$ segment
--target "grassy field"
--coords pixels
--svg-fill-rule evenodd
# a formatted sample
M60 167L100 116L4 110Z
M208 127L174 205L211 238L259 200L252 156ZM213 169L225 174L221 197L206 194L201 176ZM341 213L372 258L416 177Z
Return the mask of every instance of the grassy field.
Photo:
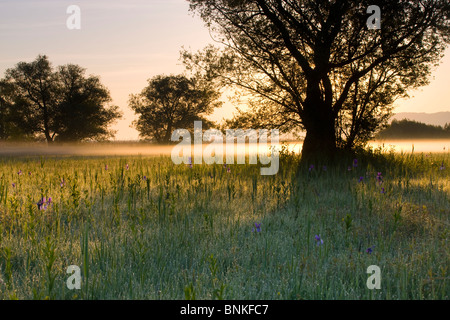
M357 167L351 159L334 168L327 168L317 164L299 169L297 156L282 153L279 174L272 176L260 176L258 165L231 165L229 170L220 165L174 165L168 157L124 156L107 157L45 156L0 157L0 299L331 299L449 299L450 169L449 154L375 154L358 157ZM82 276L82 289L69 290L66 283L71 274L65 272L70 265L80 266ZM366 285L369 265L378 265L381 271L381 289L370 290Z

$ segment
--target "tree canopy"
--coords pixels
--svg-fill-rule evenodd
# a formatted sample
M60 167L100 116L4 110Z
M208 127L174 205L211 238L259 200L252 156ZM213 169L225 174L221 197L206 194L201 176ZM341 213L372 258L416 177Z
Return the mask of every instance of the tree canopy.
M204 116L211 114L213 110L221 105L220 99L220 92L212 87L211 83L195 77L191 78L181 75L158 75L148 80L148 86L144 88L140 94L131 95L129 105L139 116L134 125L139 132L141 137L159 143L171 143L171 136L173 131L180 128L192 130L194 121L201 120L205 129L206 129L214 124Z
M110 105L111 99L108 89L102 85L98 76L85 76L86 70L78 65L68 64L54 69L46 55L39 55L34 62L20 62L13 68L7 69L5 78L0 81L0 125L0 133L2 138L38 138L42 136L47 142L62 141L102 140L113 137L114 132L107 127L121 116L117 106Z
M450 139L450 124L446 124L444 127L440 126L432 125L427 124L416 121L405 119L401 120L393 120L391 124L386 128L378 133L375 138L382 139Z
M189 0L191 10L199 15L206 23L217 41L221 43L221 48L210 46L196 53L183 51L183 60L188 68L202 73L211 78L220 78L225 85L237 87L254 96L249 110L241 112L233 121L235 123L284 129L301 128L307 132L303 145L302 159L315 158L333 159L340 148L351 149L359 143L364 143L389 117L393 102L398 98L406 96L409 89L427 84L430 71L439 61L450 39L449 4L447 0L423 0L407 1L397 0L363 1L333 0L329 1L295 0ZM381 28L375 30L367 26L371 13L366 11L370 5L377 5L381 11Z

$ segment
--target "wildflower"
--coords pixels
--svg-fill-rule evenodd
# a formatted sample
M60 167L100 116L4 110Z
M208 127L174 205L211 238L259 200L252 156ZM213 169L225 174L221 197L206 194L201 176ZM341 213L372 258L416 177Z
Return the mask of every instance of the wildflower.
M143 176L143 180L146 181L147 179L147 177L145 176Z
M357 167L358 165L358 161L359 160L355 159L353 161L353 167Z
M192 167L192 159L190 156L188 159L188 165L191 169Z
M62 178L60 183L60 187L63 188L65 186L65 182L64 178Z
M126 164L126 170L129 170L129 166L130 165Z
M18 175L22 175L22 171L20 169L18 172Z
M261 232L261 223L257 224L259 223L255 223L255 228L252 229L252 232L255 232L256 229L256 232Z
M50 196L47 201L45 197L43 197L37 202L38 210L47 210L49 204L50 205L52 203L52 199Z
M382 173L380 172L379 171L376 178L380 185L383 181Z
M37 202L38 210L42 210L42 206L43 206L45 202L45 198L41 198L38 202L38 204Z
M443 161L439 169L440 170L444 170L445 168L444 163Z
M16 184L14 183L12 183L12 187L15 188L16 186Z
M359 182L362 182L364 178L365 177L361 176L360 175Z
M366 249L366 253L371 254L373 251L374 246L373 246L371 247L370 247Z
M320 233L319 235L315 235L315 240L317 244L317 246L321 246L319 245L323 244L323 239L321 239Z
M105 165L105 170L108 170L108 165Z
M223 164L223 168L227 170L227 173L230 173L231 172L231 168L226 164Z
M384 194L387 192L385 190L382 186L381 191L381 193Z
M312 171L314 169L314 165L310 165L309 167L309 171Z

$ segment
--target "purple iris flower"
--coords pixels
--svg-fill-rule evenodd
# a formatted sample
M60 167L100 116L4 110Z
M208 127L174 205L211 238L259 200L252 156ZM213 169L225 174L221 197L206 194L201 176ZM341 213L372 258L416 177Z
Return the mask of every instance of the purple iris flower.
M387 192L385 190L382 186L381 191L381 193L384 194Z
M148 179L147 178L146 176L143 176L143 179L144 181Z
M44 199L46 198L42 198L42 199L38 201L37 206L38 206L38 210L42 210L42 208L44 204L45 200Z
M440 170L444 170L445 168L444 163L443 161L439 169Z
M367 250L366 248L366 253L371 254L373 251L374 246L371 247L370 246Z
M20 169L18 172L18 175L22 175L22 171Z
M48 206L52 203L52 198L50 197L49 196L48 200L44 197L43 197L37 202L38 210L47 210Z
M360 175L359 182L362 182L364 178L365 177L361 176Z
M14 183L12 183L12 187L15 188L16 186L16 184Z
M312 171L314 169L314 165L310 165L309 167L309 171Z
M252 229L252 232L255 232L256 229L256 232L261 232L261 223L257 224L259 223L255 223L255 228Z
M323 244L323 239L321 239L320 233L319 235L315 235L315 240L317 244L317 246L321 246L319 245Z
M359 160L355 159L353 161L353 167L357 167L358 165L358 161Z
M383 181L382 173L380 172L379 171L376 178L380 185Z

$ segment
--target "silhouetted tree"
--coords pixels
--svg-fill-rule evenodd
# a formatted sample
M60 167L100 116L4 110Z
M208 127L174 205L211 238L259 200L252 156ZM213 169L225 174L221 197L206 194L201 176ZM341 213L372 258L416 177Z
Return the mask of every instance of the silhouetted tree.
M94 76L84 77L85 70L77 65L69 64L58 68L58 74L59 82L58 91L61 98L57 114L55 116L55 122L60 124L57 137L58 141L79 141L89 139L104 140L113 136L114 132L108 129L108 125L122 116L117 106L104 107L111 101L109 91L100 82L99 78Z
M5 90L8 90L3 82L0 82L0 140L4 140L8 138L10 134L9 123L10 119L9 114L10 107L9 103L5 98Z
M447 127L432 125L406 119L402 120L393 120L391 124L377 134L377 138L382 139L410 139L414 138L431 139L450 139L450 132Z
M144 88L140 94L132 95L129 101L129 106L140 116L134 123L141 136L158 143L170 143L172 132L176 129L183 129L192 130L194 121L199 120L203 122L203 128L211 127L213 123L204 117L210 114L215 108L221 106L220 97L220 92L212 88L211 84L200 79L194 78L190 79L182 75L159 75L148 80L148 86Z
M89 139L104 139L113 136L114 132L107 128L115 120L121 117L118 107L108 105L111 100L109 92L100 82L99 78L95 76L85 77L85 70L79 66L71 64L59 67L54 71L46 55L39 55L36 60L30 63L20 62L13 68L7 70L5 78L2 82L3 89L0 93L0 99L5 102L4 117L8 117L10 135L18 131L23 136L34 136L43 135L46 141L50 143L56 140L61 141L79 141Z
M275 126L288 129L298 127L306 130L301 159L316 158L334 158L340 147L352 148L360 139L364 140L373 133L388 116L391 103L397 98L406 95L406 90L426 84L431 66L438 62L449 40L449 17L450 7L447 0L426 0L404 1L397 0L363 1L336 0L332 1L264 0L189 0L192 11L198 13L224 48L220 49L209 47L195 54L184 51L183 59L187 67L212 78L220 78L225 85L236 86L257 97L250 109L237 117L238 121L255 121L266 127ZM366 9L371 5L378 5L381 10L381 29L373 30L368 28L367 23L369 16Z

